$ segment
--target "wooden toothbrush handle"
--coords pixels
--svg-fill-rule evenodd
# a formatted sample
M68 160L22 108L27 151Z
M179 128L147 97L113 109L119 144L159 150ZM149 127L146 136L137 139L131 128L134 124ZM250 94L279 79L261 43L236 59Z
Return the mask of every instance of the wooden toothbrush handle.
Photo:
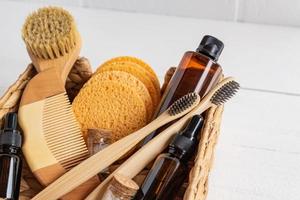
M182 129L186 123L191 117L192 115L188 114L182 118L178 121L166 129L154 138L130 157L109 176L85 199L88 200L92 200L101 199L110 181L115 174L121 174L127 176L132 179L134 177L141 171L165 149L169 143L172 136Z
M213 105L207 101L204 101L195 108L190 112L183 117L178 121L166 129L154 138L130 157L120 166L95 189L85 200L92 200L101 199L101 198L109 183L113 176L118 173L129 177L130 178L134 177L141 171L164 150L169 143L171 137L184 127L187 122L193 115L200 114L207 110L207 109Z

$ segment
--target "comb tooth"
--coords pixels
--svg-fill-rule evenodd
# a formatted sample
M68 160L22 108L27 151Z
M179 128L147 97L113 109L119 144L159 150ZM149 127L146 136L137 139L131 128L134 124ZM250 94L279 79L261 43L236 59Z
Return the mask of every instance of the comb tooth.
M69 149L65 150L57 151L54 152L56 156L57 159L62 160L65 158L73 157L75 155L82 153L84 148L80 148L82 149L77 149L75 152L73 149Z
M75 166L79 164L83 161L89 157L89 155L87 154L85 155L83 155L79 158L75 157L77 158L71 158L74 159L68 162L62 162L62 161L60 162L64 167L66 170L69 170Z
M64 131L63 132L58 130L56 130L55 133L53 133L51 132L50 134L46 133L45 135L45 139L46 137L48 141L52 140L56 138L58 139L62 139L70 137L78 138L82 139L82 136L80 131L76 130L71 130L70 132Z
M66 136L71 135L78 136L82 136L81 132L80 131L77 127L72 127L66 130L58 129L57 129L50 131L45 131L45 137L49 138L60 137L60 135L64 135Z
M84 144L82 136L78 134L74 135L71 134L65 135L62 134L57 137L50 136L52 137L45 136L46 140L47 138L47 143L51 144L51 145L55 142L63 143L67 143L70 142L66 140L70 140L74 142L79 141L80 141Z
M77 163L79 163L87 158L89 155L88 153L82 153L82 154L75 156L71 159L70 158L62 160L61 163L62 163L66 166L71 166Z
M88 155L83 155L85 156L81 156L80 158L74 158L74 161L66 162L61 162L62 164L65 168L66 169L68 170L79 164L83 161L88 158Z
M73 124L71 124L76 122L76 121L71 119L69 120L61 120L61 119L55 120L51 120L53 119L49 120L47 124L45 124L44 129L50 129L49 131L55 130L59 128L66 129L66 128L75 127L79 129L79 126ZM56 125L50 124L53 122L57 122L57 123ZM57 121L59 120L59 121L58 123Z
M55 147L55 145L66 145L70 142L66 142L63 140L71 140L73 144L74 142L75 144L75 142L83 140L83 138L79 136L74 137L70 136L72 137L65 136L67 137L63 137L52 139L53 138L44 137L47 139L47 143L49 146L50 147Z
M67 120L75 120L73 112L70 110L62 110L64 111L60 110L60 111L58 110L57 112L53 113L44 113L47 114L43 119L48 120L58 120L62 119ZM61 115L58 115L59 114Z
M44 107L48 110L49 108L49 111L46 112L51 112L49 113L56 111L64 110L68 110L72 108L71 107L69 104L62 104L58 105L55 104L51 105L47 105L47 107Z
M67 158L71 158L75 156L76 155L81 154L83 151L84 153L83 148L81 149L76 150L78 151L72 151L72 149L70 149L66 151L64 151L54 152L57 159L61 161L62 160Z
M67 110L71 109L71 105L70 107L69 103L63 104L63 103L59 105L55 104L51 105L47 105L47 107L44 107L48 110L49 108L49 111L46 112L51 112L49 113L56 111L63 110ZM63 100L62 98L61 102Z
M60 159L60 163L64 164L63 163L64 160L64 163L69 163L67 164L75 163L80 160L83 159L85 159L89 156L88 152L83 152L75 154L74 154L63 157L63 156L57 159Z
M90 155L87 154L83 154L85 155L81 155L80 157L73 158L73 160L67 160L61 161L61 162L66 169L68 170L79 164L86 159L88 159L86 158Z
M62 163L70 163L77 162L82 159L83 159L87 156L89 156L89 153L87 152L83 152L79 154L76 154L78 155L71 157L73 158L66 158L61 160Z
M60 161L62 161L62 160L70 158L71 159L75 156L83 153L87 153L87 151L83 150L87 148L82 148L80 149L79 149L75 151L71 149L61 152L52 152L54 153L56 158Z
M47 125L44 129L47 133L51 135L51 134L57 132L55 131L60 131L67 130L65 131L72 130L78 130L78 131L80 130L79 125L75 125L71 123L76 123L76 121L68 121L70 122L59 123L55 126L47 124ZM50 122L55 122L54 120Z
M47 144L49 147L50 148L55 148L57 146L62 146L63 148L63 145L72 145L70 144L84 145L80 142L82 141L79 142L77 142L69 141L68 143L60 142L56 142L58 141L54 142L53 141L51 142L47 142Z
M63 93L52 97L47 98L44 108L43 119L43 129L45 134L44 136L46 140L48 147L51 151L57 160L61 163L63 167L68 168L75 165L79 159L81 161L87 158L88 151L80 131L80 127L74 116L67 96Z
M63 131L59 130L56 130L52 132L49 132L45 131L45 137L48 139L52 139L57 137L61 138L61 134L63 136L71 136L73 135L74 137L78 137L82 138L82 135L80 131L76 129L72 128L73 129Z
M50 119L48 120L55 119L53 120L64 119L75 119L74 114L72 110L63 110L62 109L58 110L54 111L54 110L50 112L45 112L46 116L42 117L45 119Z

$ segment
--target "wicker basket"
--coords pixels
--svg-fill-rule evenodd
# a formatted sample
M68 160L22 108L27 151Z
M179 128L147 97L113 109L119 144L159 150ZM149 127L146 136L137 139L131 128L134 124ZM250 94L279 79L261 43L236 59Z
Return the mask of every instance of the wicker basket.
M217 141L223 109L222 105L221 107L212 108L207 113L204 128L194 164L190 172L190 176L189 181L186 185L184 197L185 200L205 200L208 190L208 177L213 161L214 147ZM0 99L0 119L7 113L12 111L17 112L19 101L23 91L27 83L36 73L36 72L32 64L30 64L25 71L21 74L16 82L11 86L8 89ZM74 65L68 77L66 85L66 89L70 99L72 101L85 82L92 76L92 70L88 61L86 58L79 58ZM43 188L33 176L26 163L25 163L23 167L21 184L20 195L21 200L31 198ZM162 89L162 93L174 72L174 68L170 68L166 74L164 83ZM2 127L2 121L0 121L0 127Z

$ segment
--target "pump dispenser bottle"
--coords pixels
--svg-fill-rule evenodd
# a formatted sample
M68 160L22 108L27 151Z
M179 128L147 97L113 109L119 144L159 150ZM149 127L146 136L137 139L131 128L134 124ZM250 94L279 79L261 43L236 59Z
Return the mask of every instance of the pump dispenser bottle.
M0 131L0 198L5 199L14 200L18 200L20 187L20 182L22 167L21 150L22 138L20 133L17 129L17 113L8 113L5 118L4 129Z
M197 92L201 98L213 87L218 83L222 75L222 70L221 66L217 62L219 57L223 49L224 45L221 41L216 38L212 36L205 35L202 40L196 51L187 51L184 55L180 63L168 85L163 95L159 108L156 112L156 117L163 112L174 102L186 94L190 92ZM149 135L144 141L142 145L146 144L150 140L154 137L166 127L165 125L163 128L157 130Z
M172 200L176 194L176 192L183 182L188 175L188 162L193 155L196 149L197 141L197 137L203 124L203 119L201 115L194 115L184 130L175 136L170 144L169 144L167 152L159 155L147 176L135 198L135 200Z

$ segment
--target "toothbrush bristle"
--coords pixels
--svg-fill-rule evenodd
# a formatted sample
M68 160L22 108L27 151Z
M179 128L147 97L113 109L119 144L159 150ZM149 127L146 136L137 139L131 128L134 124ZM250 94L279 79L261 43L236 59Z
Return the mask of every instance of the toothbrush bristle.
M223 104L232 97L234 96L239 89L240 87L239 83L233 80L230 81L226 83L216 91L210 100L212 103L218 106Z
M176 115L186 110L195 104L199 102L200 98L198 94L194 92L193 92L185 95L179 99L174 102L170 107L168 110L168 113L172 116Z

